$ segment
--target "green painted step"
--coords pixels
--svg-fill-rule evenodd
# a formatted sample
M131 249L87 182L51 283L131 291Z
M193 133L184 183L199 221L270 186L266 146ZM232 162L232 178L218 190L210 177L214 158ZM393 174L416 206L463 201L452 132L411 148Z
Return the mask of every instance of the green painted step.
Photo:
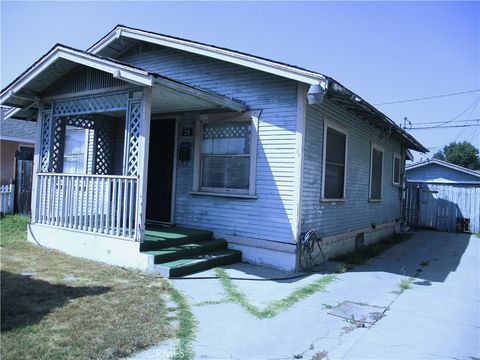
M140 251L145 251L158 250L190 243L205 241L212 239L213 234L211 231L191 229L190 228L172 227L170 228L167 227L163 228L146 228L144 241L140 245Z
M218 250L223 250L227 248L227 243L223 240L213 239L209 240L184 244L172 247L163 248L158 250L142 251L142 253L148 254L154 256L154 263L157 264L173 261L187 257L191 256L200 255L204 253L212 252Z
M219 266L232 264L241 261L241 252L237 250L221 250L198 255L185 257L181 259L169 262L166 262L155 266L156 270L160 272L165 277L177 277L213 268Z

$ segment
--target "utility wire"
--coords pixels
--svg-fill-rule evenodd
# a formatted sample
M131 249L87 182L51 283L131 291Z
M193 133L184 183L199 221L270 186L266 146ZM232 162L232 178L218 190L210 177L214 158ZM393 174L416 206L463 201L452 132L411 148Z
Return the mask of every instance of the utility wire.
M480 89L476 89L478 90L473 90L460 92L445 94L427 97L408 99L395 101L380 103L372 104L376 106L381 105L385 105L401 103L417 101L433 99L438 98L453 96L470 93L479 92L480 90Z
M415 126L418 125L437 124L442 124L446 122L444 121L433 121L431 122L416 122L411 125ZM457 120L451 121L448 123L452 123L469 122L479 122L480 120L480 118L476 118L474 119Z
M477 97L471 105L467 107L464 111L455 117L438 125L435 126L437 127L441 127L439 126L445 125L452 122L456 120L472 108L472 112L473 110L473 109L477 104L480 100L480 97Z
M415 127L408 129L411 130L418 130L433 129L437 129L456 128L477 127L480 127L480 124L470 124L466 125L456 125L440 126L422 127Z

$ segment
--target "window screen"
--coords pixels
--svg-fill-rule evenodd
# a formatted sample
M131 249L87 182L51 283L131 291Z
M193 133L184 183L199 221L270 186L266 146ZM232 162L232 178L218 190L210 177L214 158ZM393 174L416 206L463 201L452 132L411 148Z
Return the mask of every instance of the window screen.
M370 193L370 198L373 200L377 200L381 199L382 189L382 184L383 162L383 151L379 150L375 148L372 148L371 178Z
M393 183L395 184L399 184L400 182L400 159L398 156L394 156L394 160L393 177Z
M327 128L326 143L325 166L324 199L340 199L344 197L344 192L346 145L346 135L331 128Z
M212 188L228 190L229 189L244 190L248 191L249 187L250 171L250 146L251 126L251 122L217 122L219 123L205 124L203 128L201 148L201 177L202 189L209 190Z
M81 173L85 173L85 150L86 130L82 128L68 126L67 125L65 135L64 159L63 166L63 172L76 174Z

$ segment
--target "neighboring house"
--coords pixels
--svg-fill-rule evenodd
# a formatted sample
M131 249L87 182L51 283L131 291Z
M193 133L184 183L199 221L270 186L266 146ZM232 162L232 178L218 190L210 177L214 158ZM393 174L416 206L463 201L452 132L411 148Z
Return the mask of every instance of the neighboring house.
M0 185L5 185L10 184L15 177L15 155L17 151L29 151L33 152L35 133L35 123L28 121L10 118L6 120L2 118L0 122L0 162L1 166L0 171Z
M37 121L35 192L29 236L40 243L78 256L175 275L239 259L241 249L244 260L290 270L297 268L301 235L314 228L322 236L327 256L353 249L356 240L374 241L392 234L400 219L402 186L407 149L426 152L422 145L374 107L330 77L286 64L226 49L119 25L85 52L62 45L55 46L2 91L0 103L17 108L8 115ZM157 224L175 225L196 230L175 227L161 228Z
M407 217L411 225L432 228L445 231L463 231L480 232L480 172L436 159L430 159L411 164L406 167L407 193Z
M430 159L407 165L406 168L407 182L429 183L460 184L464 185L469 184L480 185L480 172L476 170L473 170L460 166L444 161L436 159Z

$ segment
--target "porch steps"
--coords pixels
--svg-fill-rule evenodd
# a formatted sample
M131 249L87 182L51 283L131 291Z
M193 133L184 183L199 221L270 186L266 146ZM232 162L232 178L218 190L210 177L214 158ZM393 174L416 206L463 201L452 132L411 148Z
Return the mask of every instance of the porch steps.
M140 251L154 257L155 270L167 277L177 277L187 275L196 272L210 269L217 266L226 265L241 261L242 255L240 251L227 249L227 244L225 240L221 239L214 239L212 231L199 230L187 228L175 227L149 227L145 233L145 240L140 246Z

